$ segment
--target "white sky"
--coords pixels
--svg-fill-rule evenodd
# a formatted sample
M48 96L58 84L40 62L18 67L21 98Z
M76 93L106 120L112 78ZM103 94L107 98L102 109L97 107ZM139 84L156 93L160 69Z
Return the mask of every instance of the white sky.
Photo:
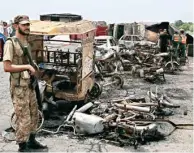
M142 22L140 21L149 22L168 21L173 22L180 19L186 22L189 21L193 22L193 0L9 0L5 1L5 0L1 2L0 15L0 20L4 20L8 21L14 18L14 16L21 14L29 15L31 19L39 19L39 14L56 13L73 13L82 15L84 19L87 19L97 21L107 21L108 23L131 22Z

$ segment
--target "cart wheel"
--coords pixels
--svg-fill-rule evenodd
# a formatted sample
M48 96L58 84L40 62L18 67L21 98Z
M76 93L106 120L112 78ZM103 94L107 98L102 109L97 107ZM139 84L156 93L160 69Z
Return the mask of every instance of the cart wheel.
M89 97L93 99L93 98L97 98L101 95L102 91L102 86L96 82L95 82L93 87L92 88L88 93Z
M112 82L116 82L115 81L117 82L113 84L115 85L113 86L117 87L122 88L124 83L124 82L123 78L117 75L116 75L112 77Z
M38 132L41 128L44 122L44 120L43 113L41 111L37 111L39 112L39 117L38 128L37 126L36 132ZM16 129L16 123L17 119L15 114L14 112L11 116L11 123L10 121L11 126L15 131Z

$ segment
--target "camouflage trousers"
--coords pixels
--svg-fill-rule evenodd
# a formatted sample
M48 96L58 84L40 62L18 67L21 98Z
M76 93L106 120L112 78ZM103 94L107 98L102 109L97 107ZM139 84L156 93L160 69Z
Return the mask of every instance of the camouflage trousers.
M35 91L30 89L29 87L11 87L11 95L14 108L16 117L16 142L18 143L27 142L31 133L35 133L37 128L39 116L38 115L38 106L37 102L36 95Z

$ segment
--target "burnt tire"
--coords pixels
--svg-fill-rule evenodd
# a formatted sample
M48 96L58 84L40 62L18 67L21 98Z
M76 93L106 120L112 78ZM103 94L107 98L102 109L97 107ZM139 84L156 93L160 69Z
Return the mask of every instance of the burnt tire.
M111 81L114 82L116 81L117 83L112 84L117 88L123 88L124 82L123 78L117 75L113 75L115 76L112 76Z
M102 87L99 83L95 82L91 90L87 92L89 93L88 94L89 98L93 99L97 98L101 95L102 91Z

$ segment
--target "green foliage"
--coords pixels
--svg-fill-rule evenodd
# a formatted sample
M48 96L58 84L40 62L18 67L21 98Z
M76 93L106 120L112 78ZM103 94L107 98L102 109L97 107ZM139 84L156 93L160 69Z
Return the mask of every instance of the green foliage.
M182 20L178 20L176 21L175 21L174 25L177 27L179 27L184 24Z
M191 27L190 25L189 31L193 32L194 30L194 25L192 25Z
M183 24L178 28L180 29L184 29L186 31L191 31L191 29L193 33L193 29L191 28L193 28L193 24L183 23L185 24Z
M176 21L175 21L173 25L177 28L180 29L184 29L186 31L192 32L193 34L194 30L193 27L194 29L194 23L190 22L183 22L182 20L178 20Z

